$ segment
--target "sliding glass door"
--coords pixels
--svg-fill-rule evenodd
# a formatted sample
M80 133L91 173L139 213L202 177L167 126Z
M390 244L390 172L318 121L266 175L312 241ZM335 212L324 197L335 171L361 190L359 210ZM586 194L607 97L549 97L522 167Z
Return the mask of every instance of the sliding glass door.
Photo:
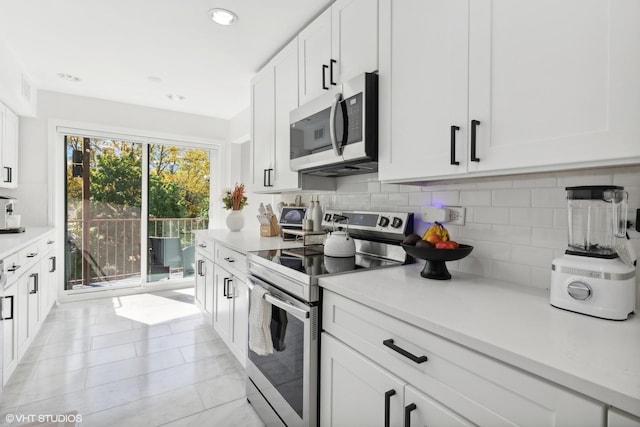
M180 280L194 275L193 230L206 228L208 224L210 181L209 150L172 145L161 145L113 139L65 135L66 195L66 270L65 290L85 290L110 288Z

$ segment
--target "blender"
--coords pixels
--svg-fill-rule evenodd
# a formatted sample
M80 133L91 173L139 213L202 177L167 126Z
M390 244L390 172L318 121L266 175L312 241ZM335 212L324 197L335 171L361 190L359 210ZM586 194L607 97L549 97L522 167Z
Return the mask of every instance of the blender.
M566 188L568 205L568 247L564 255L553 260L550 291L550 304L556 307L605 319L624 320L635 310L636 297L635 258L626 241L627 215L627 194L621 186L578 186ZM619 256L619 252L624 256L624 260Z

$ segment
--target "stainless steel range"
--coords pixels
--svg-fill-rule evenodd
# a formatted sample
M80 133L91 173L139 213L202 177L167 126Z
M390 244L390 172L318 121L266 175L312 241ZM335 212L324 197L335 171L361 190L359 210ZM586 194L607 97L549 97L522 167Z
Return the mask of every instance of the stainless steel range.
M402 265L410 260L400 245L405 236L413 232L413 214L380 212L327 210L322 221L323 229L333 230L335 217L344 220L341 226L348 227L349 238L354 239L356 250L355 255L350 257L331 257L324 254L322 245L302 246L290 249L266 250L248 253L249 285L251 290L250 314L257 300L259 304L270 303L271 316L265 328L270 336L269 349L252 347L250 338L247 366L247 398L268 426L315 426L318 422L318 385L320 324L319 320L321 293L318 284L320 278L337 274L351 274L372 269ZM252 325L250 320L250 335L258 325Z

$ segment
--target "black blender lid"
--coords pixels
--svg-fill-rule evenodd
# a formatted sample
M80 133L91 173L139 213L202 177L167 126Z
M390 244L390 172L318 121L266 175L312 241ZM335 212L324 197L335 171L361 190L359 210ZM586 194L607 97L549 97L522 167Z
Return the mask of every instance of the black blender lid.
M600 200L604 199L604 194L606 191L617 190L624 190L624 187L609 185L602 185L600 186L582 186L566 187L565 189L567 192L567 199L574 200Z

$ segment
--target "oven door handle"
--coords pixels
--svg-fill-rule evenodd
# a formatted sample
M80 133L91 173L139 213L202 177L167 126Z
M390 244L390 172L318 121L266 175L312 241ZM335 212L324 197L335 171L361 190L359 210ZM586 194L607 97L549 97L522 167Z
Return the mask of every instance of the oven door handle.
M276 297L269 293L264 294L264 300L281 309L297 318L303 321L310 318L310 311L299 308L295 306L289 302ZM252 284L251 282L256 279L252 277L249 280L248 286L251 291L254 286L260 286L257 284Z

